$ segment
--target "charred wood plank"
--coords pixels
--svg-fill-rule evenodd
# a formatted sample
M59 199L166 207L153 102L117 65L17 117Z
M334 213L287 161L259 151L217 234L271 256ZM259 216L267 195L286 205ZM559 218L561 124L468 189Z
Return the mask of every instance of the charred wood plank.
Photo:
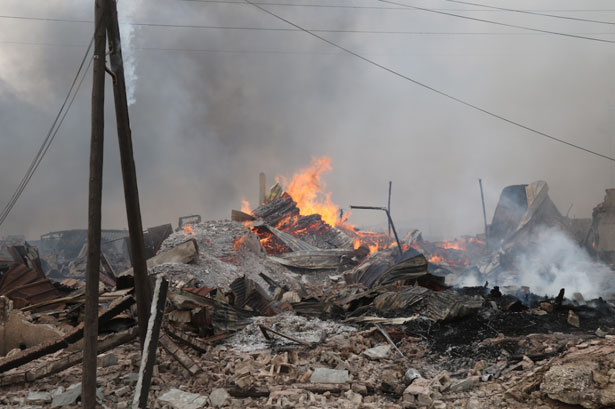
M343 264L343 257L352 257L355 252L353 249L320 249L316 250L308 251L303 250L290 253L281 254L277 256L270 256L269 258L283 265L292 267L310 269L333 269L338 267Z
M292 235L277 229L275 227L268 225L264 225L268 230L278 238L292 250L295 251L315 251L320 249L316 247L311 245L304 241L295 237Z
M296 383L292 385L292 389L296 389L308 391L313 393L322 394L326 392L335 393L341 393L350 390L350 384L344 383ZM272 392L281 391L289 389L289 385L276 385L269 388L270 393Z
M169 325L166 325L164 329L168 336L177 341L181 343L190 347L196 351L200 353L207 353L208 348L211 344L207 342L203 341L196 337L188 334L176 329Z
M176 344L165 334L160 337L159 342L162 347L166 351L178 362L193 376L194 376L202 372L202 368L188 355Z
M299 210L296 203L288 196L285 197L282 197L272 200L261 206L253 210L253 215L264 220L264 223L277 226L282 219L290 217L299 217Z
M35 369L21 372L4 375L0 377L0 386L31 382L47 377L77 365L83 361L83 351L77 351L62 357L52 362L43 365ZM137 336L137 328L131 328L129 330L108 336L97 343L97 354L106 352L119 346L133 341Z
M228 390L228 393L232 396L236 398L258 398L267 397L271 394L267 387L261 387L255 386L257 387L245 388L233 387Z
M300 344L308 347L312 347L315 345L313 344L305 341L288 335L277 331L271 328L264 325L260 324L259 327L264 336L267 340L272 341L273 339L267 334L270 332L281 337Z
M148 394L151 383L156 356L156 352L159 340L159 335L167 297L168 285L168 281L162 277L158 277L153 294L149 319L145 341L143 345L142 357L136 389L133 401L133 407L137 408L147 408L147 404Z
M244 212L236 210L231 210L231 220L233 221L240 222L253 221L257 219L254 216Z
M113 287L116 285L117 280L115 272L112 267L107 258L101 249L100 255L101 259L101 264L103 268L101 271L102 272L101 277L102 282Z

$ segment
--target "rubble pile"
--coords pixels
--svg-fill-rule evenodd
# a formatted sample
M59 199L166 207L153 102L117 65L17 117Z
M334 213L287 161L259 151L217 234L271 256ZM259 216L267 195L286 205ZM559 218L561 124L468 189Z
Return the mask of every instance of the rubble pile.
M98 400L106 408L129 408L145 372L152 371L147 407L175 409L213 407L246 408L559 408L580 407L592 409L615 405L615 310L610 297L587 300L573 288L562 288L558 294L537 294L519 285L496 285L520 266L515 256L543 226L567 228L569 222L555 210L543 182L506 189L487 237L467 236L451 242L428 242L416 231L410 231L399 245L383 234L361 232L342 221L329 225L320 214L302 215L298 203L277 184L266 195L267 201L252 211L233 211L231 220L203 221L195 214L174 233L168 224L147 230L148 272L158 309L151 322L161 330L152 341L158 355L146 371L137 334L133 269L115 270L119 264L101 266L98 355ZM0 406L31 408L79 407L83 340L84 289L78 285L66 286L54 281L35 247L26 242L6 245L0 271ZM465 287L451 285L471 275L487 282ZM82 247L70 263L80 265Z

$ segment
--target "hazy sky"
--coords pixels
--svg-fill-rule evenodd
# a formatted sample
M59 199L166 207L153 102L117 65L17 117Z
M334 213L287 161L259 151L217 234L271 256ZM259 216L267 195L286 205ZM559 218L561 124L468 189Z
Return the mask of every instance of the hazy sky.
M347 208L348 204L385 205L388 181L393 180L393 213L399 225L418 227L428 234L450 236L483 230L477 178L484 180L489 218L503 186L547 180L552 198L563 214L574 203L571 215L587 217L615 180L611 162L553 142L473 110L395 76L298 30L243 30L132 26L131 41L125 38L125 55L134 59L134 102L130 109L144 226L176 222L180 215L199 213L206 219L227 218L243 197L255 202L259 171L265 171L269 177L288 175L310 163L312 156L330 155L334 169L326 178L333 201ZM402 8L374 0L281 0L274 3L361 6L356 8L266 6L269 10L308 29L358 31L403 31L415 34L317 32L324 37L396 71L486 109L539 130L613 157L613 134L615 130L615 44L543 34ZM92 23L11 19L6 16L92 21L94 0L1 0L0 17L0 207L8 201L40 145L70 85L93 31ZM91 77L89 73L54 144L5 224L0 227L0 235L24 233L31 239L47 231L86 227L87 205ZM174 0L121 0L118 5L123 22L283 29L293 27L250 5ZM403 3L512 24L615 40L615 26L497 11L440 0L398 0ZM103 223L106 228L125 227L125 214L110 83L108 83ZM615 6L611 0L480 0L486 4L615 22ZM383 216L356 212L351 219L357 224L385 224Z

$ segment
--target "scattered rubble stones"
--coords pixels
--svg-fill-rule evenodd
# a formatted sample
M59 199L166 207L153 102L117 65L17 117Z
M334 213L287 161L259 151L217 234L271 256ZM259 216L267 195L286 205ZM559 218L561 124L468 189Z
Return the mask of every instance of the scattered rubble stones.
M581 327L580 326L580 320L578 315L571 310L569 310L568 316L567 320L569 324L577 328Z
M385 344L387 345L379 345L362 352L362 354L372 360L386 359L389 358L391 351L391 345Z
M210 402L211 406L218 408L223 407L229 398L230 400L230 396L226 390L222 388L215 388L211 393L209 397Z
M325 338L330 338L340 334L345 335L343 338L348 341L350 333L356 332L356 328L330 321L324 321L317 318L308 318L295 315L291 313L282 313L272 317L258 317L253 319L253 322L234 335L228 340L227 344L242 351L259 350L268 349L272 343L265 338L258 325L265 325L283 333L310 343L316 343ZM273 335L275 345L298 345L292 341Z
M77 383L79 384L74 384L68 387L65 392L62 392L54 395L52 400L51 407L53 408L66 406L74 404L81 395L81 383Z
M203 396L198 394L185 392L181 390L173 388L158 398L159 401L165 403L169 404L172 408L177 409L198 409L202 408L206 405L207 401L207 396Z
M102 354L97 357L97 363L98 367L100 367L104 368L113 365L117 364L118 360L117 356L111 352L109 353Z
M32 404L41 403L46 403L51 402L51 394L48 392L29 392L26 398L27 402Z
M310 377L310 383L346 383L349 378L349 374L348 370L340 370L324 368L315 368Z
M322 281L322 275L310 273L309 277L301 276L276 262L268 259L260 244L258 237L242 224L232 221L223 220L219 221L209 221L191 225L189 230L181 230L170 235L163 243L159 252L167 251L188 240L195 239L199 249L198 261L194 264L168 263L155 266L150 270L154 274L163 274L174 281L176 286L183 287L207 287L228 289L230 284L237 278L244 275L258 283L263 289L267 289L268 285L259 274L264 274L281 285L285 285L291 288L298 287L304 277L315 282Z
M407 385L411 384L414 380L421 377L420 373L415 369L411 368L406 371L404 375L404 379Z

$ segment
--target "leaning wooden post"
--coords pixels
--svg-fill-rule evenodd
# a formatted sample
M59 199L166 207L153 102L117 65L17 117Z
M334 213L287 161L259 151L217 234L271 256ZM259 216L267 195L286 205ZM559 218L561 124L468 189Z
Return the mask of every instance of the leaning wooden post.
M132 408L147 408L148 393L150 388L153 369L156 359L156 353L166 300L168 287L168 281L159 276L156 282L152 302L146 337L142 352L140 368Z
M484 222L485 235L485 239L487 242L488 238L488 228L486 212L485 202L483 190L482 179L479 178L479 182L481 197L482 206Z
M128 224L137 304L137 312L140 341L143 346L147 329L146 324L148 320L150 296L151 291L147 275L147 267L137 181L130 126L120 36L119 25L117 17L117 0L109 0L110 12L107 29L110 52L110 68L113 74L113 85L118 136Z
M104 136L104 97L105 81L106 27L108 14L106 8L106 0L95 0L95 27L94 31L95 43L94 49L91 126L90 176L89 183L87 265L86 272L84 335L84 354L82 378L82 400L84 409L94 409L96 404L96 378L98 323L98 301L99 275L101 251L101 217L103 166Z
M391 201L392 185L392 181L389 181L388 198L388 203L387 208L390 215L391 209ZM389 221L388 226L388 236L390 239L391 235L391 225Z

